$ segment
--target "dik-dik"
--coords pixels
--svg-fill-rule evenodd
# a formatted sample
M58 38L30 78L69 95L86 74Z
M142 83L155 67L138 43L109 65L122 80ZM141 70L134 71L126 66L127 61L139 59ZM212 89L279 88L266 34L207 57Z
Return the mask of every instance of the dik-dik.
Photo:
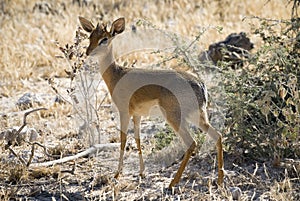
M145 168L144 165L140 140L140 126L141 116L145 116L149 114L149 110L154 106L158 106L161 110L164 117L167 122L182 139L185 144L188 148L185 154L182 162L174 178L168 187L171 188L178 183L190 157L196 146L196 142L189 132L189 122L199 127L202 131L207 133L216 142L218 163L218 184L222 185L224 176L223 167L222 135L209 124L207 112L207 91L205 85L194 76L186 72L167 70L156 70L132 68L125 68L115 63L113 52L113 48L118 48L117 45L112 43L116 35L121 34L125 29L125 18L119 18L112 23L110 30L107 29L106 25L98 23L96 27L88 20L82 17L78 17L84 30L90 33L89 41L90 41L86 54L94 57L99 63L99 69L111 95L113 101L118 109L120 117L120 132L121 144L118 170L115 176L116 178L122 173L124 150L126 142L129 122L132 116L134 124L134 135L139 153L140 165L140 175L142 176Z

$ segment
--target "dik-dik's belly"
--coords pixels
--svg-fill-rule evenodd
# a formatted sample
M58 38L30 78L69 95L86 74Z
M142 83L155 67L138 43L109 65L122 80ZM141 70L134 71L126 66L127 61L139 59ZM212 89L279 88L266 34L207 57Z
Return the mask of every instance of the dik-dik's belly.
M156 99L152 99L154 100L142 101L132 101L131 100L129 109L131 115L144 116L152 116L161 115L161 113L160 108L158 104L158 100Z

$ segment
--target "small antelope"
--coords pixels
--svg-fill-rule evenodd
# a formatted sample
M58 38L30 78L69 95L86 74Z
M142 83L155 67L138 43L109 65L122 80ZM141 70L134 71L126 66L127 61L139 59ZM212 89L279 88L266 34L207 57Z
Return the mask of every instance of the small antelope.
M178 183L190 157L196 146L196 142L191 135L188 128L189 123L193 123L199 127L216 141L218 164L218 184L221 185L224 177L223 164L222 135L211 126L209 122L206 109L207 105L207 91L205 85L194 76L188 73L184 72L168 70L161 70L139 69L125 68L116 64L113 54L113 47L112 42L117 34L121 34L125 29L125 18L119 18L113 22L108 32L106 25L98 23L96 27L88 20L82 17L78 18L84 30L90 33L89 41L90 42L86 52L87 55L95 56L100 62L100 71L111 95L113 101L117 107L120 115L120 135L121 141L119 163L118 170L115 176L117 179L122 172L123 166L124 147L125 148L128 127L131 116L133 118L134 128L134 135L139 153L140 165L140 175L143 176L144 166L140 141L140 126L141 116L148 115L150 109L155 105L159 106L166 120L180 137L188 148L185 154L182 162L174 178L168 187L171 188Z

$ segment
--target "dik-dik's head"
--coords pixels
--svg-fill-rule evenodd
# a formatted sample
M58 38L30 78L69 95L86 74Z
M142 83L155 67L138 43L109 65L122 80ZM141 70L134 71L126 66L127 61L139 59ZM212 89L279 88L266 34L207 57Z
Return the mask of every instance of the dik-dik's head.
M110 31L107 31L107 28L105 24L100 24L98 23L96 27L88 20L82 17L79 17L79 20L84 30L90 33L89 39L90 43L87 49L86 54L88 55L99 45L106 43L110 43L111 39L116 35L122 33L125 29L125 20L124 18L120 18L114 21L112 24Z

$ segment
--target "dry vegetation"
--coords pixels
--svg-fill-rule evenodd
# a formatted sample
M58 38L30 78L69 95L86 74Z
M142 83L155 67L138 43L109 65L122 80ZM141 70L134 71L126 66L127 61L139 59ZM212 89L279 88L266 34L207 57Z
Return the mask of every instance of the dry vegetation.
M260 27L260 21L249 16L272 19L290 19L292 3L278 0L264 1L259 0L247 1L210 1L206 0L198 1L179 0L151 1L138 0L128 1L83 1L79 0L67 1L1 0L0 6L0 132L22 124L24 114L33 108L44 107L48 109L32 113L27 116L27 127L36 129L38 145L27 142L8 148L6 142L1 139L0 186L0 200L149 200L231 200L238 197L242 200L300 200L300 194L299 173L300 175L299 150L299 120L294 122L296 136L294 136L291 147L291 154L277 154L276 149L274 154L251 155L259 146L253 146L253 150L240 147L241 141L236 132L242 135L247 134L248 130L242 131L235 123L244 119L229 121L233 126L226 126L223 132L232 138L226 141L225 168L227 172L224 187L216 187L215 158L214 150L207 153L197 152L191 160L178 187L171 192L165 189L179 165L171 155L180 142L174 142L165 153L153 154L154 144L153 135L158 132L160 134L169 131L161 130L163 126L146 121L142 125L142 133L151 133L143 139L143 147L146 154L146 177L142 179L138 178L138 158L132 138L130 138L125 159L125 172L119 181L112 179L113 173L117 168L118 149L104 149L95 157L83 157L73 161L49 167L31 168L26 166L26 162L30 160L30 152L35 152L32 163L54 160L81 152L88 147L86 139L78 138L78 125L75 119L71 103L56 101L57 96L48 83L49 78L55 78L56 85L64 94L69 84L65 70L70 70L69 62L56 56L62 54L56 44L73 44L76 30L79 25L78 16L83 16L96 22L100 20L111 21L123 15L126 19L128 26L135 24L140 19L145 19L161 29L180 34L192 40L206 29L197 42L199 49L204 50L212 43L222 40L230 33L246 32L255 46L254 52L258 51L263 54L261 47L266 43L257 35L253 34L253 27ZM118 141L117 122L113 120L115 116L110 106L110 100L104 97L103 105L98 112L101 119L101 143ZM127 63L137 65L154 62L160 59L142 54L129 55ZM21 107L15 103L26 93L30 93L33 97L34 103ZM299 93L299 70L297 73L295 90ZM283 25L279 24L274 30L280 32ZM300 119L299 113L290 118ZM287 146L289 139L279 145ZM231 119L236 114L229 112ZM250 68L256 68L250 61ZM251 79L251 75L247 73L247 78ZM237 101L245 99L231 98ZM239 144L233 143L239 138ZM234 195L239 193L241 189L241 196ZM101 89L103 95L106 89ZM19 158L25 159L25 164ZM47 146L47 153L43 150ZM258 59L261 64L264 60ZM243 113L237 109L237 113Z

